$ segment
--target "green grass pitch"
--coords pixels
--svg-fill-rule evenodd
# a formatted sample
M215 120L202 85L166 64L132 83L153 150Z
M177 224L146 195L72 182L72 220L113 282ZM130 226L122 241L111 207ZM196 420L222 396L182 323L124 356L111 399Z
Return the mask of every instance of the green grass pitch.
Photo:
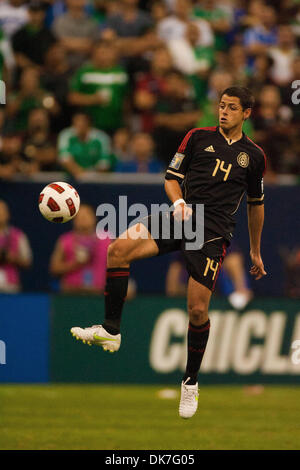
M300 435L299 388L295 387L266 386L261 394L248 394L244 387L214 386L204 386L200 389L198 413L191 419L185 420L178 417L178 399L161 399L158 395L159 390L166 387L149 386L89 385L0 385L0 449L32 449L36 450L49 449L156 450L172 450L261 449L300 449ZM173 386L168 388L179 390Z

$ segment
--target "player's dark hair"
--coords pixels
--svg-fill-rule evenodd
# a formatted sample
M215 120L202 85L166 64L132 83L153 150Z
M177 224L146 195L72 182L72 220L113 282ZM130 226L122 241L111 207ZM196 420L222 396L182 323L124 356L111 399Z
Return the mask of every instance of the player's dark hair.
M239 86L232 86L234 87L230 87L223 91L221 95L220 99L222 99L223 95L238 97L242 106L243 110L250 108L252 109L254 107L255 99L253 94L248 88Z

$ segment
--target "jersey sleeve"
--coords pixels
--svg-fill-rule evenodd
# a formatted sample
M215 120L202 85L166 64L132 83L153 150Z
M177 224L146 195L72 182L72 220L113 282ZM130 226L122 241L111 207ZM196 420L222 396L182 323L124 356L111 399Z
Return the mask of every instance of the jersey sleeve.
M165 175L165 179L170 180L177 180L180 184L184 180L192 155L192 141L193 135L196 129L193 129L187 133L170 163L168 167Z
M264 204L264 192L263 177L265 172L266 166L266 156L262 150L261 156L259 160L253 169L249 172L247 181L248 185L247 194L247 203L253 205L260 205Z

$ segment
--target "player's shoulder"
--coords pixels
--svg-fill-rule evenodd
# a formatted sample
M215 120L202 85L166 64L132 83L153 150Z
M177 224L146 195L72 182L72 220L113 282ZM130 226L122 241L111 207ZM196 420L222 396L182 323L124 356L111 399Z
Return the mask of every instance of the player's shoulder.
M185 148L188 142L192 141L194 138L197 139L202 139L207 136L216 132L217 128L217 126L213 126L215 127L200 127L191 129L185 136L181 144L179 151L183 151Z
M267 157L263 149L245 134L245 142L248 149L249 147L249 152L251 155L252 159L254 159L258 165L264 165L264 172L266 171L267 163Z
M188 134L193 135L193 134L200 137L203 136L205 136L209 134L214 133L217 131L217 126L212 126L208 127L199 127L191 129L188 133Z
M257 144L245 134L245 142L252 154L253 154L260 157L266 158L266 156L264 150Z

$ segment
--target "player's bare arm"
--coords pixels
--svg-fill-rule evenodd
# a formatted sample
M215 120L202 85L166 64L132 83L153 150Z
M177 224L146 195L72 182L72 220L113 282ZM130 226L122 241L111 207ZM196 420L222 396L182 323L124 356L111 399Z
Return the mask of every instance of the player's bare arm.
M173 204L175 208L173 214L176 221L188 220L192 214L192 209L186 205L183 196L180 184L175 180L165 180L165 190L168 197Z
M261 256L261 237L264 221L264 205L248 205L248 225L250 244L250 256L253 264L251 268L250 273L255 277L255 281L260 279L267 274L264 268L264 265Z

